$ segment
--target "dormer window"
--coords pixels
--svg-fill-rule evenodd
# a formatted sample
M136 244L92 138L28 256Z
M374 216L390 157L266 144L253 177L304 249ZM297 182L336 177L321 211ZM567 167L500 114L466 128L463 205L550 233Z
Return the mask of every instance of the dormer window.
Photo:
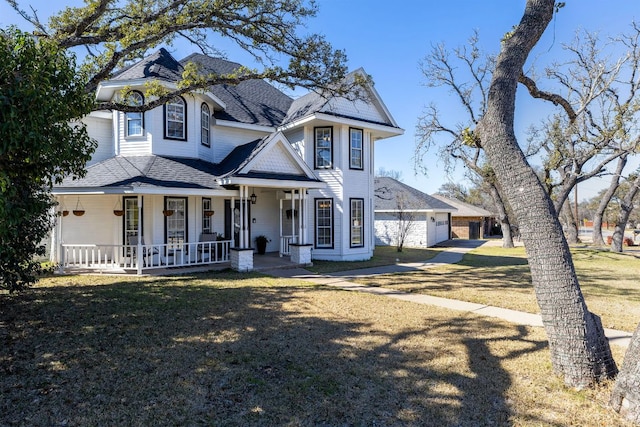
M183 98L179 97L175 97L170 101L165 104L165 139L171 139L186 140L186 104Z
M202 103L201 108L201 144L205 146L210 147L210 109L207 103Z
M137 136L143 136L144 130L144 114L141 112L127 112L125 115L125 127L126 137ZM130 91L127 95L125 101L127 105L134 106L142 106L144 103L144 98L141 92L135 91Z

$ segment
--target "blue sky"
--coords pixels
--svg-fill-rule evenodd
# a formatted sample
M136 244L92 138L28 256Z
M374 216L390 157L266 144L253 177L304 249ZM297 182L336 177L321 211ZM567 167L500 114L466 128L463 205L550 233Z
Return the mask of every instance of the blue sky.
M404 182L428 193L434 193L445 181L462 181L462 170L448 178L435 153L427 161L428 176L414 173L413 160L415 143L414 132L417 120L426 105L435 101L454 122L459 111L452 107L452 96L445 90L427 88L419 69L419 62L429 51L432 45L441 42L452 48L464 44L475 29L479 32L485 51L497 52L502 35L519 21L525 4L525 0L494 0L487 2L472 0L431 1L427 0L399 0L395 2L385 2L373 0L318 0L319 15L308 23L308 31L323 33L334 46L346 50L350 69L362 67L374 78L376 88L397 122L406 131L403 136L376 142L376 167L402 171ZM640 3L635 0L569 0L548 29L536 52L537 61L541 63L562 58L561 43L571 41L577 29L596 31L603 36L613 36L627 30L633 18L640 20ZM523 129L548 115L548 109L541 108L541 101L520 100L516 114L517 122ZM57 2L38 0L21 0L20 5L27 10L32 5L43 18L60 8ZM29 29L26 23L16 16L4 0L0 0L0 27L15 24L25 29ZM227 43L221 47L229 59L251 65L248 56ZM603 183L584 183L580 189L580 199L593 196ZM169 50L179 58L191 52L188 46L181 44ZM66 5L79 5L81 1L62 1Z

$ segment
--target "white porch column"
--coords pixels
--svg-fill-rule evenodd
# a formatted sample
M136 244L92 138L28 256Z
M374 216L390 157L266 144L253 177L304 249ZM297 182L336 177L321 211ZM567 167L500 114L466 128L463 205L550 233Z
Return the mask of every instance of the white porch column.
M301 188L299 189L298 190L299 194L298 199L298 210L299 214L298 227L298 237L299 235L298 242L300 244L304 244L303 227L303 218L302 205L303 191L305 191Z
M304 210L303 235L303 244L307 244L309 242L308 233L308 224L309 220L307 212L308 208L308 198L305 190L303 194L303 202L302 209Z
M279 256L282 257L283 255L283 249L284 244L283 237L283 223L282 219L283 207L283 201L281 198L279 201L279 241L280 239L279 248Z
M244 205L244 215L243 219L244 227L244 234L245 248L250 248L252 247L249 236L249 198L248 186L245 186L245 195L243 203Z
M298 243L295 239L294 237L296 233L295 232L295 191L292 187L291 192L291 231L292 239L291 243Z
M142 274L143 261L142 242L142 197L141 195L137 195L137 209L138 213L137 230L137 237L138 235L137 244L137 250L136 255L137 261L137 274L140 275Z
M240 205L238 222L239 220L239 241L238 248L245 248L244 239L244 219L243 221L244 215L244 186L240 184L240 195L239 199Z
M235 239L235 226L234 217L235 201L235 197L232 197L231 199L229 216L231 225L230 226L230 230L231 236L227 236L231 241L231 247L237 247L238 243Z

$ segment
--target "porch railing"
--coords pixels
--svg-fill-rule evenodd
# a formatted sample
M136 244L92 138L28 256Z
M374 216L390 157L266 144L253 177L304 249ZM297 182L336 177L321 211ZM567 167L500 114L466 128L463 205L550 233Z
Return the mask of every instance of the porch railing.
M181 244L149 244L141 245L141 257L138 257L138 250L139 246L135 245L72 244L62 244L60 264L63 269L74 268L104 270L122 270L133 269L138 270L138 258L140 258L142 263L141 270L162 268L204 265L229 262L229 256L231 244L230 240L222 241L185 243Z
M297 236L291 235L284 235L286 236L281 236L280 241L280 256L287 256L291 255L290 246L292 243L296 243Z

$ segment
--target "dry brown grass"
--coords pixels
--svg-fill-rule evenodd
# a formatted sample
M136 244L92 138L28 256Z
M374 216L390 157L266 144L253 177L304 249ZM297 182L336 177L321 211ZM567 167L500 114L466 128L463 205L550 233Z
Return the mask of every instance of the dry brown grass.
M405 263L420 262L428 260L432 258L441 252L442 248L404 248L402 252L398 252L395 246L376 246L372 259L364 261L342 261L344 262L331 261L313 260L313 266L307 268L311 271L320 274L374 267L392 265L396 263Z
M359 283L379 286L490 305L533 313L539 312L532 286L530 273L523 247L508 249L491 246L482 246L465 255L461 263L454 265L447 265L422 271L358 279ZM582 290L590 310L601 316L605 327L633 332L640 320L640 288L637 283L640 278L640 260L635 256L585 248L573 248L572 253Z
M545 337L541 329L515 326L501 321L370 295L330 289L292 280L226 273L168 278L59 277L47 279L27 295L14 297L0 296L0 425L46 426L59 425L206 425L235 426L258 425L476 426L483 425L508 426L626 426L605 404L609 387L581 392L567 390L551 373Z

